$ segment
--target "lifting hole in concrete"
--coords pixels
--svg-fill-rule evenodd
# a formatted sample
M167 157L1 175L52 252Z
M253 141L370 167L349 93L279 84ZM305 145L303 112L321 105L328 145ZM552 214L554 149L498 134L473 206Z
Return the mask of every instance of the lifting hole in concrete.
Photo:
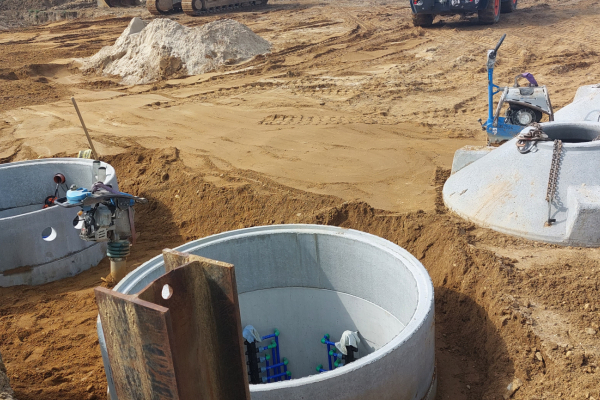
M556 122L558 123L548 123L543 125L543 129L550 139L554 140L559 139L566 143L577 143L590 142L596 139L600 136L600 131L598 126L593 124L584 124L568 123L570 124Z
M42 232L42 237L44 241L50 242L55 240L57 236L57 232L51 227L46 227Z
M171 298L173 293L173 290L171 286L167 284L163 285L162 294L163 299L167 300Z

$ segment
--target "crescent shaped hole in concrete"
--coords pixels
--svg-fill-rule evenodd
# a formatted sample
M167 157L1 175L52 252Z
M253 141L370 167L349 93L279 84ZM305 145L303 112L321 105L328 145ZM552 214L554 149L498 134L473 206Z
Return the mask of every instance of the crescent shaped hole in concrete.
M57 235L56 231L51 227L46 227L42 232L42 239L48 242L54 241L56 239Z

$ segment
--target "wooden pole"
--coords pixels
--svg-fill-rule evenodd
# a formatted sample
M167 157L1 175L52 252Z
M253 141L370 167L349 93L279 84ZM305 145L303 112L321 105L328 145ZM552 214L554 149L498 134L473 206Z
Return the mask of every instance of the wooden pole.
M77 113L83 129L87 138L88 142L93 153L94 160L98 160L98 154L95 149L90 136L87 129L81 114L74 97L71 98L71 99Z

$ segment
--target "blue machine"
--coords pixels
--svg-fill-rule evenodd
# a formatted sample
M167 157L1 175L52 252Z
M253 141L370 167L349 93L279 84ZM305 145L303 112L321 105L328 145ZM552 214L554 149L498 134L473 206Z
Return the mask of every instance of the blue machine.
M479 120L483 130L487 132L488 144L498 144L510 140L530 124L540 122L544 114L548 115L550 122L554 120L553 110L546 87L538 85L533 75L527 72L515 76L514 87L500 87L494 83L493 75L498 51L506 36L504 33L494 49L488 51L487 58L488 86L488 117L484 124ZM524 78L529 82L528 86L521 87L518 82L520 78ZM506 113L506 117L499 116L504 104L509 104ZM501 97L496 107L494 107L494 96L501 93Z
M479 22L483 24L493 24L498 22L500 18L500 13L509 13L514 11L517 7L518 0L409 0L413 14L413 24L416 26L426 27L431 26L436 15L467 15L478 14Z

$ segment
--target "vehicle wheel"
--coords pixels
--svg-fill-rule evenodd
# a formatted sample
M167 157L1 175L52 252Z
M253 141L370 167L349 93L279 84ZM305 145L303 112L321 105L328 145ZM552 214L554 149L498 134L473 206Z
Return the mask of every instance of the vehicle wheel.
M517 6L518 0L506 0L508 1L503 1L501 4L501 12L504 13L510 13L516 10Z
M428 27L432 25L434 17L432 14L413 14L412 17L413 21L413 25L419 27Z
M499 22L500 12L500 4L501 0L488 0L487 4L485 8L478 11L479 22L483 24L493 24Z

